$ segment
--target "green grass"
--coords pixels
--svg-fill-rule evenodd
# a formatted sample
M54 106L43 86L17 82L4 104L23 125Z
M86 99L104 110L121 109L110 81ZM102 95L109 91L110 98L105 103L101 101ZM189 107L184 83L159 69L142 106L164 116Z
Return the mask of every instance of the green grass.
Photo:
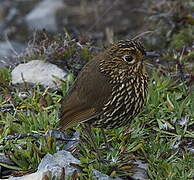
M154 72L150 81L148 101L142 113L136 118L132 122L128 127L110 130L106 131L107 138L111 146L111 150L101 150L100 152L103 162L99 162L96 157L96 153L88 141L88 139L83 133L78 151L82 165L83 172L79 175L79 179L92 179L92 170L96 169L113 177L127 177L133 174L131 170L134 166L131 160L139 159L143 160L147 163L148 167L147 171L149 179L192 179L194 176L194 159L193 154L189 151L187 143L193 142L194 134L193 128L194 120L194 91L188 92L187 88L181 80L175 83L169 77L161 76ZM56 141L51 137L29 137L21 139L3 141L3 138L9 135L14 135L32 133L38 133L43 134L50 129L56 129L58 126L58 110L60 106L60 102L62 97L58 92L49 92L48 89L42 91L38 85L33 88L26 91L26 97L20 97L18 88L10 92L9 88L1 88L0 103L0 107L5 107L11 104L14 108L8 112L0 112L0 125L1 129L0 140L0 151L5 153L15 164L14 166L9 166L9 168L17 170L23 170L36 169L43 156L48 153L54 154L57 150ZM95 136L95 141L99 148L105 148L105 146L100 129L93 129ZM62 95L66 93L73 76L70 74L67 82L63 83L63 90ZM5 72L4 79L9 85L9 71L3 70ZM180 125L180 119L186 117L189 121L184 125ZM76 130L83 130L79 124L73 127ZM11 96L11 100L5 99L5 94ZM4 164L0 164L6 167L8 167ZM175 147L178 142L179 146Z

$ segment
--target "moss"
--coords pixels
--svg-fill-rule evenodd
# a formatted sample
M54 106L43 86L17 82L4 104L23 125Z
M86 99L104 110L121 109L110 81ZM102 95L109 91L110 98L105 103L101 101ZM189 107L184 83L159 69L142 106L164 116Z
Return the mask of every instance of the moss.
M1 68L0 71L0 85L8 85L11 79L11 77L10 70L7 68Z
M189 60L194 60L194 51L192 51L188 53L187 58Z
M82 48L84 49L81 49L81 57L86 60L90 60L92 57L90 50L86 48Z
M72 57L75 52L76 54L76 50L75 46L70 46L65 50L64 55L64 59L68 59Z
M194 37L194 29L190 28L185 28L181 30L178 33L174 34L173 33L172 39L170 43L170 47L177 50L181 49L183 46L187 45L191 45L193 41Z

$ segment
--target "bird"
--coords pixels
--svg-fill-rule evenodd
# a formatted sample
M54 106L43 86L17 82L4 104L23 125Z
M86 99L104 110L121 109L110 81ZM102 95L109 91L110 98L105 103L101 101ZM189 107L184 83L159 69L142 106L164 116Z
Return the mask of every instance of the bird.
M103 51L98 54L85 65L80 72L72 85L63 99L60 111L60 123L59 121L60 130L65 130L71 126L71 125L83 122L95 128L108 129L112 129L126 126L142 111L147 99L148 89L148 82L149 78L145 68L144 60L148 57L155 56L154 53L146 51L143 45L139 40L128 39L115 42Z

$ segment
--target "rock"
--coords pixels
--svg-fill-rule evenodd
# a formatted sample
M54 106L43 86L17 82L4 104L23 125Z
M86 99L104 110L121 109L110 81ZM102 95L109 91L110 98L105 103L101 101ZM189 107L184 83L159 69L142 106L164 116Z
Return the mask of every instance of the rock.
M74 171L75 171L79 172L80 170L70 165L70 163L76 164L80 164L80 161L73 156L70 152L66 151L63 150L58 152L53 155L47 154L42 160L38 167L38 171L43 171L47 170L51 171L52 175L52 177L61 177L62 169L63 167L65 170L65 176L67 177L72 175Z
M0 153L0 163L1 163L9 165L14 165L14 163L7 157L6 156L4 153Z
M51 179L50 176L51 176L49 171L44 171L46 172L38 172L27 175L25 175L21 177L11 177L6 180L42 180Z
M5 67L12 66L16 65L19 61L19 60L16 56L15 58L13 57L18 55L16 54L20 54L25 48L26 47L22 44L17 42L11 41L7 42L9 41L3 41L1 42L0 43L0 67ZM11 57L13 58L10 58Z
M50 0L46 0L42 1L25 17L25 19L27 23L29 28L32 30L36 29L41 30L45 28L46 30L51 32L55 32L58 30L57 25L57 20L56 16L57 12L65 7L65 6L62 0L54 0L56 1Z
M1 59L3 57L11 56L9 55L13 53L13 52L11 48L11 47L8 42L0 42L0 55Z
M65 179L67 179L69 175L70 177L75 171L79 172L80 170L70 165L70 163L79 164L80 162L80 161L73 157L73 156L70 152L64 151L59 151L53 155L49 154L46 155L42 160L38 167L38 168L37 172L27 175L20 177L11 177L7 180L36 180L55 179L61 179L62 176L65 171Z
M96 170L94 170L92 171L94 175L97 180L123 180L120 178L112 178L107 175L100 172Z
M25 82L34 84L39 83L43 86L46 87L54 88L55 89L59 87L60 85L60 80L58 79L62 79L65 80L65 76L68 74L62 70L55 65L45 62L38 60L34 60L27 63L21 64L14 68L11 74L12 76L12 84L21 84Z
M136 180L144 180L148 179L147 172L148 166L144 161L140 160L135 160L137 161L133 163L137 165L137 167L133 168L132 169L133 173L134 173L131 177Z

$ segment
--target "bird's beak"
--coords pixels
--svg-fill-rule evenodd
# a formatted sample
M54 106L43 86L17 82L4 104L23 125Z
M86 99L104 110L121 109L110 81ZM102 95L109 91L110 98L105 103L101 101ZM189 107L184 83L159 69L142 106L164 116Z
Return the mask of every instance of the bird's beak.
M144 55L148 58L152 58L161 56L157 53L155 52L146 52L146 55Z

